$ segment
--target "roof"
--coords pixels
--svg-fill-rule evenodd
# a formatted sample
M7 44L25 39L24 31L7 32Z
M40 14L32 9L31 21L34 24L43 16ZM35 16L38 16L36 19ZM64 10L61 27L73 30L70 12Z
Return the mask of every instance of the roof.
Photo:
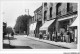
M40 11L42 9L42 5L34 11L34 13Z

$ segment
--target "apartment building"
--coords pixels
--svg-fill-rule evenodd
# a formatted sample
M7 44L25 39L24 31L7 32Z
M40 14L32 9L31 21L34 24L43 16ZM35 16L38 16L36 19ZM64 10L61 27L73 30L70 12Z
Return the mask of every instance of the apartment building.
M40 27L40 31L44 31L42 32L47 34L49 32L51 35L54 31L57 36L57 33L64 32L66 32L68 30L72 30L74 29L70 28L70 26L74 21L77 17L78 13L77 15L77 3L45 3L47 2L43 3L43 7L42 11L43 9L42 14L43 14L42 17L43 17L42 20L42 26ZM75 37L74 38L75 40Z

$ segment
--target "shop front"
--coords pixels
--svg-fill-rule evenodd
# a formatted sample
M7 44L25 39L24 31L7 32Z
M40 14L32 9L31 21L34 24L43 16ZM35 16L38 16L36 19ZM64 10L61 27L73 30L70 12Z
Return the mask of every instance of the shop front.
M44 31L44 32L46 35L49 31L50 28L50 31L52 27L50 27L51 25L55 20L56 19L48 21L47 21L40 27L40 31Z
M52 20L48 21L46 21L40 28L40 33L41 31L44 37L44 34L49 34L51 36L54 30L54 25L55 19Z
M60 33L63 28L63 32L68 30L68 27L70 23L70 20L68 18L67 20L59 21L59 25L58 26L59 30L58 30Z
M79 21L79 18L76 18L74 22L70 25L70 27L72 30L74 34L74 42L77 43L78 41L78 27L79 23L78 25Z
M69 16L71 17L67 17L59 19L58 20L58 24L59 22L58 27L58 32L63 34L62 39L62 41L70 42L74 42L75 37L73 36L75 35L73 35L75 32L73 32L74 30L74 29L78 27L72 27L73 28L70 27L73 21L74 18L75 20L76 16ZM68 30L71 34L71 38L68 34ZM72 35L72 33L72 32L74 33Z
M69 30L69 27L77 16L78 15L74 15L70 16L63 18L58 19L58 24L59 22L58 27L58 31L59 33L61 29L64 29L65 31Z

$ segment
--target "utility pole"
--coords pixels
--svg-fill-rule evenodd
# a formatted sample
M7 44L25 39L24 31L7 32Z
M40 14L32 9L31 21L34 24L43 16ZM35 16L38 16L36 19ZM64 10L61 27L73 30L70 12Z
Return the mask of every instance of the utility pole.
M27 11L28 17L29 15L29 9L25 9L25 14Z
M29 14L29 8L28 10L28 16Z
M42 25L44 22L44 3L42 3L43 8L42 9L42 15L43 13L42 18Z
M27 28L26 34L28 35L29 33L29 21L28 19ZM29 17L29 9L25 9L25 14L26 12Z

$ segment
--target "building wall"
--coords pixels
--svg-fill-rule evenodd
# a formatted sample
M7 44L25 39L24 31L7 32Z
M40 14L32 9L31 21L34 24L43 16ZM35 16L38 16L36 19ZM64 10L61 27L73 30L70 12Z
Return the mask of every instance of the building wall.
M47 3L45 2L45 3L43 3L42 7L43 7L41 11L35 11L35 13L34 13L35 15L34 16L35 18L34 18L36 21L37 19L42 18L42 21L44 25L45 21L50 20L57 17L58 15L56 15L57 14L57 8L56 8L58 3ZM67 3L61 3L61 5L59 6L59 8L58 8L58 12L61 12L59 13L59 16L67 15L67 14L70 14L67 12L68 7L67 7ZM72 7L72 10L73 12L77 11L77 3L70 3L70 7ZM52 17L50 17L50 9L52 7ZM44 16L46 16L46 20L44 20ZM58 18L63 18L63 17L58 17ZM44 13L46 11L46 15ZM38 8L39 10L40 8ZM40 15L39 14L40 14ZM42 15L41 15L42 14ZM72 15L72 14L71 14ZM65 18L65 17L64 18Z
M56 3L47 3L47 6L45 6L43 11L47 11L46 20L44 21L50 20L51 20L51 19L56 17ZM51 11L52 17L50 17L50 16L50 8L52 8L52 13Z
M34 13L35 14L35 19L39 19L40 18L42 19L42 22L44 25L45 21L48 21L51 20L55 18L55 24L53 24L54 26L53 27L54 27L56 32L55 33L57 34L57 32L59 32L60 31L60 28L67 30L66 28L68 28L69 25L72 23L74 18L76 18L75 16L73 19L68 19L68 20L62 20L61 23L58 21L58 19L66 18L73 15L76 15L73 13L72 13L77 11L77 3L70 3L70 5L69 6L70 6L70 10L71 12L68 12L69 7L68 7L68 3L47 3L46 2L42 4L42 11L41 12L40 11L37 11ZM52 12L50 13L50 8L52 7ZM50 14L52 14L52 17L50 17ZM44 15L46 19L44 19ZM45 12L47 13L45 14ZM38 14L40 14L39 16ZM78 14L76 13L76 14ZM43 14L41 15L41 14ZM59 6L59 7L58 6ZM57 7L58 7L58 8ZM37 16L36 15L37 15ZM57 18L57 19L56 19Z
M39 31L39 29L42 24L42 13L43 15L42 8L43 8L42 5L34 11L34 22L32 23L37 22L35 32L34 31L35 37L38 37Z
M70 4L72 7L73 12L77 11L77 5L78 7L77 3L70 3Z
M45 11L47 11L46 18L46 20L44 20L44 16L43 19L43 21L51 20L51 19L56 18L56 3L47 3L47 5L45 7L43 4L43 15ZM50 17L50 9L52 6L52 13L51 11L52 17Z
M52 18L56 18L56 3L53 3L52 15Z
M43 13L42 12L43 16L43 19L41 20L46 21L51 19L50 16L50 9L52 6L52 20L54 17L55 19L57 15L56 14L56 10L57 12L56 7L56 5L59 3L47 3L45 6L43 2L43 11L42 9ZM60 16L61 14L62 16L68 14L67 9L67 3L61 3L61 5L58 9L58 11L62 11L61 12ZM74 12L77 11L77 3L70 3L70 7L72 7L72 11ZM44 12L47 11L46 20L44 20Z
M78 5L77 3L73 3L72 5L73 7L73 12L77 11Z
M45 3L43 3L43 13L42 14L43 14L43 19L42 19L43 25L45 23L45 21L53 19L53 18L56 18L57 16L60 16L58 18L65 18L75 14L73 14L73 12L77 11L77 3L70 3L70 5L69 5L72 9L70 10L72 13L69 13L67 12L67 9L70 9L67 7L67 3L61 3L61 5L59 7L57 11L57 5L58 3L47 3L46 5L44 5ZM46 20L44 20L44 12L47 11ZM52 7L52 18L50 18L50 9ZM61 12L57 15L57 12ZM58 27L59 23L58 23L58 25L56 25ZM74 18L69 21L73 20ZM67 14L70 14L70 15L67 15ZM61 17L61 16L64 16L64 17ZM70 22L70 25L72 22ZM72 12L72 11L74 11ZM77 14L77 13L76 13ZM66 16L67 15L67 16Z

